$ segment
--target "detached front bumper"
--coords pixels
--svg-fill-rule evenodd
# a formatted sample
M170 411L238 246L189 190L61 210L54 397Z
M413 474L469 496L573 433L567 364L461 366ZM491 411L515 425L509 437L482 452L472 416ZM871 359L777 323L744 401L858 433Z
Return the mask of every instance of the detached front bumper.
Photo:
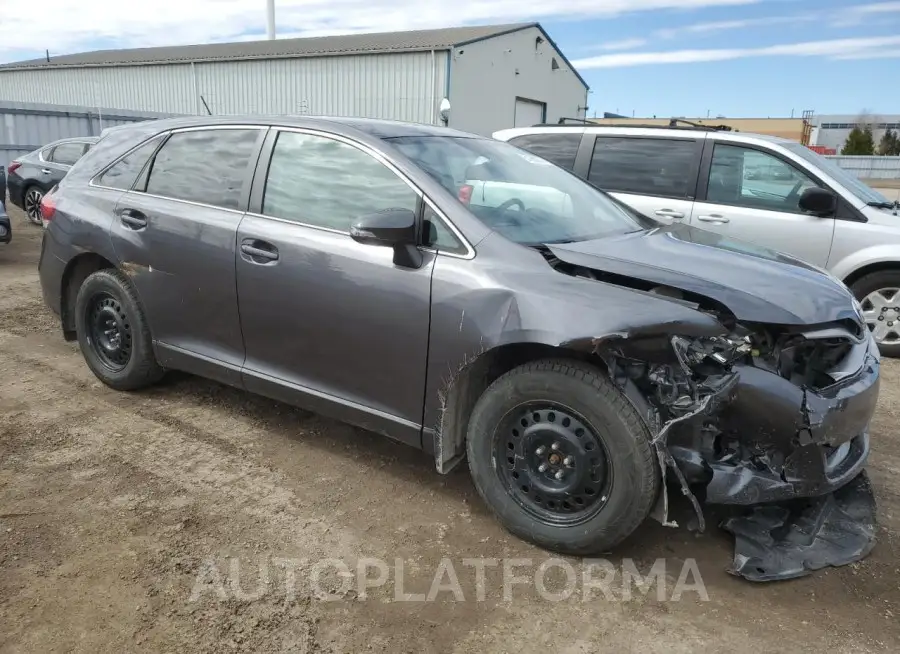
M689 483L704 483L706 502L716 504L749 505L825 495L845 486L863 470L869 454L869 423L874 413L879 389L880 356L870 336L855 346L846 363L854 371L846 373L840 381L826 388L815 390L801 387L769 371L749 365L734 366L738 379L731 401L723 402L717 420L718 432L713 440L687 442L676 438L669 440L670 450Z

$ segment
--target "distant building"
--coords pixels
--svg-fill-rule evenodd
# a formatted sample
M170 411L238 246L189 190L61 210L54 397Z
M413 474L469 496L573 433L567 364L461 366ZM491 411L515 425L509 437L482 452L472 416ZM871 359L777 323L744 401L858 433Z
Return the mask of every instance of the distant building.
M812 142L817 145L835 149L839 152L850 133L860 120L859 114L848 114L846 115L818 115L813 118L814 130ZM877 115L867 116L866 120L872 125L874 138L876 146L886 130L891 129L900 132L900 115Z
M738 131L756 133L785 138L802 143L810 144L811 123L802 118L682 118L684 120L703 125L726 125ZM590 119L594 123L612 125L668 125L672 118L630 118L611 117Z
M443 98L450 99L449 126L486 135L499 129L585 115L588 86L538 22L415 31L199 45L99 51L0 65L0 101L31 103L176 114L229 114L303 114L372 117L441 124L439 108Z

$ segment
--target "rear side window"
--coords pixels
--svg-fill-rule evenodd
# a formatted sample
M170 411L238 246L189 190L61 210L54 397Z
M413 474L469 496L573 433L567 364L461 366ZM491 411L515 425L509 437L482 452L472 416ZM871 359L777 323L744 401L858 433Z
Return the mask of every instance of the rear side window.
M591 183L606 191L641 194L673 198L693 198L696 183L699 149L696 141L688 140L616 137L598 137L596 140L588 178Z
M259 129L216 129L173 133L158 151L150 168L146 188L147 193L170 198L196 202L231 209L239 209L242 189L252 155L255 151Z
M280 132L270 161L262 208L263 214L313 226L348 232L353 221L364 215L391 208L408 209L415 212L418 208L418 195L395 173L375 158L360 149L336 140L320 136L289 132Z
M164 137L159 136L143 144L112 166L97 179L97 184L112 188L127 190L132 188L137 177ZM141 186L138 190L145 190Z
M55 147L50 154L49 160L52 162L70 166L75 164L85 151L85 144L82 142L77 142L73 143L67 143L61 144Z
M573 133L547 134L539 134L525 135L509 139L509 143L526 150L551 162L561 167L571 171L574 167L576 156L582 137L581 133Z

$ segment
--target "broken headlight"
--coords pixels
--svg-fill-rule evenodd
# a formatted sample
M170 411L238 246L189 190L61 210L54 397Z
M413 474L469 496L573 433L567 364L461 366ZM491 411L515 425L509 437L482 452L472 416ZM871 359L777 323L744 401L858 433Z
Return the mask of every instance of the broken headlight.
M720 369L729 365L736 359L751 352L751 344L748 338L729 337L725 336L701 338L692 338L680 336L672 336L671 345L682 369L687 374L701 371L703 367L711 365Z

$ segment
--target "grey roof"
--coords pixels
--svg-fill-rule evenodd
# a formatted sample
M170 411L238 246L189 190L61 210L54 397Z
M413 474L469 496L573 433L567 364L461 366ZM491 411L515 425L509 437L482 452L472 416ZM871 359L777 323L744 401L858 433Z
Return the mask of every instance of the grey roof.
M362 34L195 45L95 51L83 53L50 57L50 61L39 59L0 65L0 69L20 69L122 65L269 58L286 58L361 53L403 52L447 49L531 27L541 27L536 23L514 23L516 24L472 26L427 30Z

